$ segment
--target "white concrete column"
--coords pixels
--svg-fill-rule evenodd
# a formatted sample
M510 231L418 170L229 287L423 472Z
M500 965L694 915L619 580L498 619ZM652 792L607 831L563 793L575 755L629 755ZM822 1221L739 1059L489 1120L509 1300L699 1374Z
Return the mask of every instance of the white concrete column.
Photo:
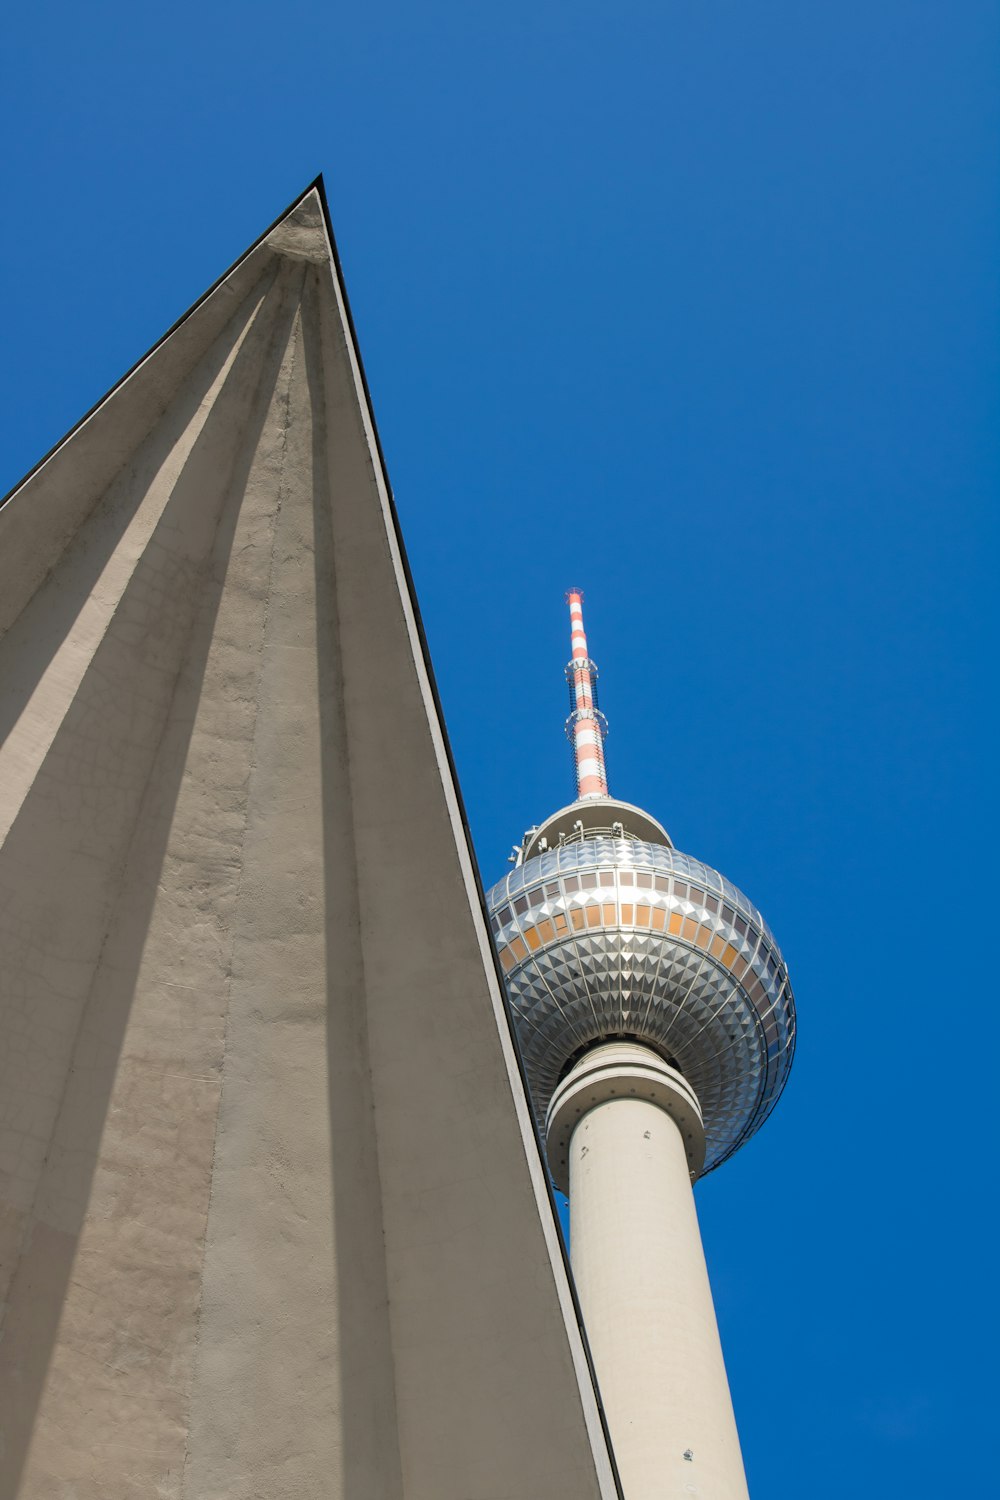
M748 1500L748 1491L691 1186L704 1160L704 1136L698 1099L683 1077L649 1049L632 1043L609 1043L587 1052L557 1089L550 1106L547 1127L549 1161L558 1185L569 1192L572 1267L626 1500Z

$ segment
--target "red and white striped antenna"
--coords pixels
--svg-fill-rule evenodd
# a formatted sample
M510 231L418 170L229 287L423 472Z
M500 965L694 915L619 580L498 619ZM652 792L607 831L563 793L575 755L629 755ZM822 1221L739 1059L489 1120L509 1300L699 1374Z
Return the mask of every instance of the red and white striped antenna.
M598 708L596 683L598 674L596 665L589 656L582 611L583 592L575 588L568 591L566 598L570 609L572 657L565 670L570 691L571 712L566 722L566 731L574 749L578 800L608 797L608 788L604 752L604 741L607 731L607 721Z

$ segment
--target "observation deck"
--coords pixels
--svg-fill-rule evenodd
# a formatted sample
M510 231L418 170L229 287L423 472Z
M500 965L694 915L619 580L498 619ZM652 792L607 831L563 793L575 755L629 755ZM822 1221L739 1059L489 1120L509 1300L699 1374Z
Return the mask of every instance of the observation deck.
M758 1129L774 1107L790 1071L795 1039L794 999L785 962L763 917L745 895L711 867L674 849L661 825L639 810L609 798L572 804L526 835L519 864L486 894L491 926L504 972L534 1109L544 1136L546 1112L556 1085L585 1051L609 1040L633 1040L650 1047L681 1073L696 1093L705 1119L706 1151L703 1175L722 1163ZM638 836L645 829L657 830L653 838Z

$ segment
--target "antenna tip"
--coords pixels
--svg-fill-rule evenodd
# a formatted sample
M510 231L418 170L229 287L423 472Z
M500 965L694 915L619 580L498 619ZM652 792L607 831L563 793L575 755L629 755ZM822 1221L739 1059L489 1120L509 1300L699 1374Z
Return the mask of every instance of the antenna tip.
M569 603L572 599L577 598L582 604L584 597L583 590L577 587L568 589L565 595L566 602Z

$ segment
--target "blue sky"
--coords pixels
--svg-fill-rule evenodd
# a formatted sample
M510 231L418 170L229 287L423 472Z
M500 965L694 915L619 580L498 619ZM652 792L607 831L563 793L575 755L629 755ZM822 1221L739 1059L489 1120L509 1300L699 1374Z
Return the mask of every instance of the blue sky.
M998 6L894 0L622 3L338 6L43 4L3 22L3 345L0 491L7 489L322 169L484 880L491 883L524 827L572 797L562 666L569 652L564 589L583 585L592 652L601 666L612 791L663 818L681 849L714 863L758 902L783 947L799 997L801 1046L786 1097L759 1137L697 1191L752 1491L759 1500L989 1492L993 1486L993 1221L983 1203L997 1077L991 1051L997 988L989 919L977 914L993 859L1000 262Z

